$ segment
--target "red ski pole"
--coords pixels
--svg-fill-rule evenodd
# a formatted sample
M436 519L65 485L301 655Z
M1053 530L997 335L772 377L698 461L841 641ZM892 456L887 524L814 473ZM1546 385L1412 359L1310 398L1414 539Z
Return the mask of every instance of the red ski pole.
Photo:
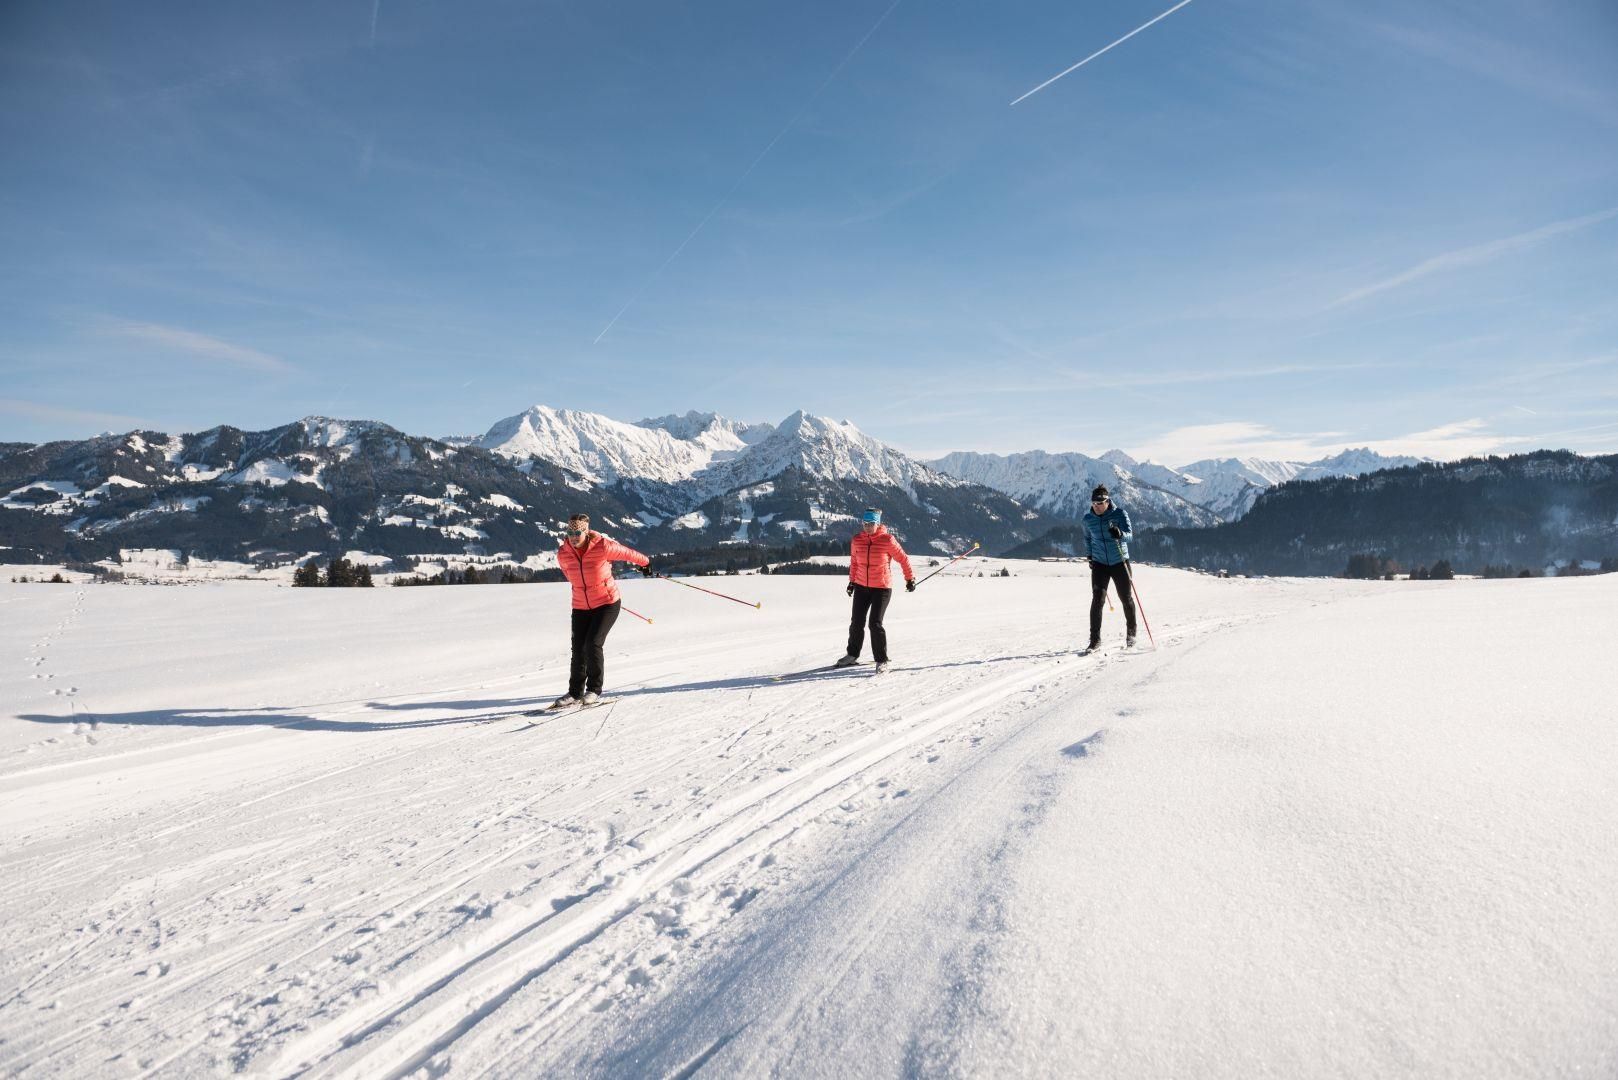
M1140 610L1141 619L1153 648L1155 650L1155 640L1145 613L1143 604L1140 599L1138 589L1134 582L1131 568L1127 558L1124 563L1128 580L1137 605Z
M670 582L734 602L757 609L761 609L761 602L750 602L719 592L694 585L684 581L673 578L661 573L652 575L658 578Z
M622 611L635 617L641 619L651 625L654 620L631 609L621 606Z
M972 546L966 551L954 557L947 562L930 573L916 583L918 586L949 567L961 559L966 557L978 549L980 545L975 541Z

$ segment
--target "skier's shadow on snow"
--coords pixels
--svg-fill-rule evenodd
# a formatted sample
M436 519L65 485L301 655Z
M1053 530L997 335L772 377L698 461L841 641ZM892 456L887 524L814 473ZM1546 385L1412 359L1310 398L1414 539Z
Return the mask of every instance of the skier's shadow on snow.
M387 707L394 709L434 707L452 709L462 706L501 705L498 709L472 714L416 720L380 721L315 717L262 709L204 708L144 710L123 713L81 712L71 715L21 714L19 719L45 724L65 725L92 724L108 726L126 725L134 727L270 727L290 730L359 733L425 729L490 722L507 719L537 703L529 701L460 703L446 702Z
M713 690L750 690L871 677L872 664L863 663L854 667L822 669L784 675L757 675L629 689L620 691L608 690L608 696L618 699ZM1048 660L1076 654L1069 650L1054 651L969 660L951 661L928 664L895 664L892 674L1016 662Z
M377 712L404 712L427 709L456 712L476 710L470 715L455 715L428 719L387 721L317 717L271 709L212 708L204 707L145 710L122 713L78 712L70 715L20 714L19 719L44 724L64 725L73 724L126 725L136 727L272 727L290 730L359 733L425 729L486 723L506 719L546 703L537 699L472 699L460 701L366 702L365 709ZM717 690L749 690L871 677L870 664L850 668L817 670L785 675L757 675L610 691L610 697L622 699ZM896 666L893 674L1005 663L1047 660L1074 654L1060 650L989 658Z
M478 699L458 701L417 701L395 702L371 701L364 704L367 709L379 711L403 711L429 709L467 710L480 710L484 711L503 709L519 711L532 708L539 703L537 699L525 697L512 699Z

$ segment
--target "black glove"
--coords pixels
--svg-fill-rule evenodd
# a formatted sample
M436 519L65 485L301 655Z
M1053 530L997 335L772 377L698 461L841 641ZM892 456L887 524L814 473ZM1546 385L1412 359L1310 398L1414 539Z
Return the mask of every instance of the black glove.
M846 591L846 595L852 597L855 592L855 584L851 581L847 584Z
M656 575L649 561L647 564L636 567L643 577L650 578Z
M1116 540L1121 540L1124 534L1122 530L1116 523L1108 525L1108 530L1111 536Z
M906 579L905 584L905 590L909 593L913 593L917 586L917 582L913 579Z

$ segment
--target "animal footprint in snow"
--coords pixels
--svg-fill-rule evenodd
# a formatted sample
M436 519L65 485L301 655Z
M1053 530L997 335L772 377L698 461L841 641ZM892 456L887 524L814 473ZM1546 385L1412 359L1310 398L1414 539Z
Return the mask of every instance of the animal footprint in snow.
M78 691L78 687L69 687L67 688L56 688L51 690L51 694L59 696L74 696Z

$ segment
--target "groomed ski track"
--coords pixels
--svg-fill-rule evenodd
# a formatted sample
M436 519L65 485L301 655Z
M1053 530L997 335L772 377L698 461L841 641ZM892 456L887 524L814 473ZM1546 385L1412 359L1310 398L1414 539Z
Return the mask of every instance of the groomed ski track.
M1346 841L1350 888L1375 891L1393 856L1353 830L1368 803L1397 823L1408 780L1355 740L1390 741L1440 772L1450 730L1338 716L1344 698L1372 700L1347 677L1326 703L1309 689L1418 641L1371 629L1438 594L1432 586L1225 580L1143 569L1160 650L1082 657L1085 567L1015 565L1017 579L943 575L889 612L896 669L876 680L867 668L775 681L837 653L848 610L835 578L728 579L767 601L758 614L656 583L634 583L632 603L659 608L656 627L620 625L609 644L610 705L534 721L519 714L559 693L566 599L549 587L299 594L229 586L167 591L142 612L134 589L12 589L2 644L12 668L55 677L7 681L0 899L6 958L0 990L0 1071L25 1075L480 1076L1062 1074L1076 1064L1121 1075L1243 1074L1342 1054L1365 1073L1401 1074L1391 1063L1445 1064L1441 1046L1364 1047L1363 1027L1301 1024L1289 1038L1258 1038L1253 1010L1284 1007L1288 981L1270 971L1232 1005L1216 1001L1221 967L1310 961L1309 931L1363 959L1405 930L1372 914L1337 937L1309 917L1319 880L1288 882L1284 859L1324 859L1313 838ZM1586 930L1581 963L1543 939L1500 978L1540 979L1568 1005L1612 988L1613 933L1578 924L1579 902L1615 875L1593 863L1543 915L1560 930ZM1509 858L1553 862L1618 834L1613 798L1574 832L1535 821L1525 798ZM1565 1064L1595 1061L1618 1040L1597 1012L1562 1009ZM1545 751L1525 785L1554 781L1567 797L1613 795L1610 778ZM1372 964L1326 984L1325 997L1344 1010L1387 975ZM1536 583L1577 624L1594 583ZM1455 628L1468 647L1488 651L1490 601ZM1359 800L1325 775L1358 767L1373 791ZM1272 910L1221 875L1265 879ZM1547 659L1572 671L1597 658L1565 646ZM1428 989L1406 971L1394 980L1417 1008ZM1472 997L1481 1016L1497 1003L1492 975ZM1246 830L1274 815L1273 851ZM1213 1068L1198 1045L1227 1031ZM1167 1038L1135 1033L1144 1016Z

